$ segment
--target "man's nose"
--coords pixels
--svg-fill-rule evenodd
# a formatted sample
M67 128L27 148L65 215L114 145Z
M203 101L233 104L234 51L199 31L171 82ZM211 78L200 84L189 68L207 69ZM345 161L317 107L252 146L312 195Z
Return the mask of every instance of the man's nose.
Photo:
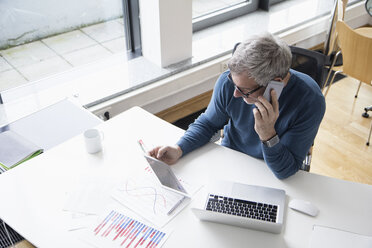
M233 95L236 99L237 98L242 97L243 96L235 87Z

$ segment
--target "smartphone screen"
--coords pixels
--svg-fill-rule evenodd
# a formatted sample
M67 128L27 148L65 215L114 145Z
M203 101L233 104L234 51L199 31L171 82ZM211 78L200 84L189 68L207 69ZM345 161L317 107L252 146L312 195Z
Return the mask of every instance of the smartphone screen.
M280 96L283 89L284 85L282 82L274 81L270 81L266 88L266 89L263 96L271 103L271 93L270 95L271 89L273 89L275 90L277 95L277 99L279 99Z

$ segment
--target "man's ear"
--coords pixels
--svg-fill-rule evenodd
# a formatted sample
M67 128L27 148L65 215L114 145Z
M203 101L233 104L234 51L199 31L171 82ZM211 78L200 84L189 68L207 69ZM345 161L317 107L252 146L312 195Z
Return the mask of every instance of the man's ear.
M274 78L273 82L274 81L282 82L285 80L281 79L283 78L278 77Z

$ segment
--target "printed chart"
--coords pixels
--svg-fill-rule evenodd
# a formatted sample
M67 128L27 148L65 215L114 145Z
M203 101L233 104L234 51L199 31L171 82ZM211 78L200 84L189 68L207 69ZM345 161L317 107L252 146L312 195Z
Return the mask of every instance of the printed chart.
M147 176L129 179L121 186L117 189L113 191L112 196L121 203L126 206L157 226L162 227L174 216L168 214L173 207L181 203L186 204L188 201L181 195L163 188L159 183L154 180L153 176ZM175 213L184 207L180 206L175 212Z
M161 247L164 242L168 238L168 234L157 229L149 226L123 214L113 210L106 215L102 219L92 230L90 230L86 237L86 241L98 247L115 247L136 248L134 247L152 248Z

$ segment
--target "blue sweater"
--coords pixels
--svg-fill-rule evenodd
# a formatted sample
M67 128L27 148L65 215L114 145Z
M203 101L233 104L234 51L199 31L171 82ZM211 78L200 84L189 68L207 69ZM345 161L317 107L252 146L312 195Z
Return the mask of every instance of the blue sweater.
M183 151L183 156L195 149L200 147L208 142L217 131L224 128L224 137L222 141L222 145L247 154L256 158L264 159L266 163L275 175L280 179L288 177L296 173L299 169L309 149L312 145L325 112L325 100L322 93L317 84L312 78L305 74L290 69L290 78L279 99L279 116L275 125L275 129L280 139L278 144L270 148L263 145L254 129L254 118L252 110L256 106L246 104L242 98L237 98L233 97L234 87L228 80L227 76L229 71L222 73L216 83L211 100L205 112L199 116L197 120L190 126L184 135L177 143Z

